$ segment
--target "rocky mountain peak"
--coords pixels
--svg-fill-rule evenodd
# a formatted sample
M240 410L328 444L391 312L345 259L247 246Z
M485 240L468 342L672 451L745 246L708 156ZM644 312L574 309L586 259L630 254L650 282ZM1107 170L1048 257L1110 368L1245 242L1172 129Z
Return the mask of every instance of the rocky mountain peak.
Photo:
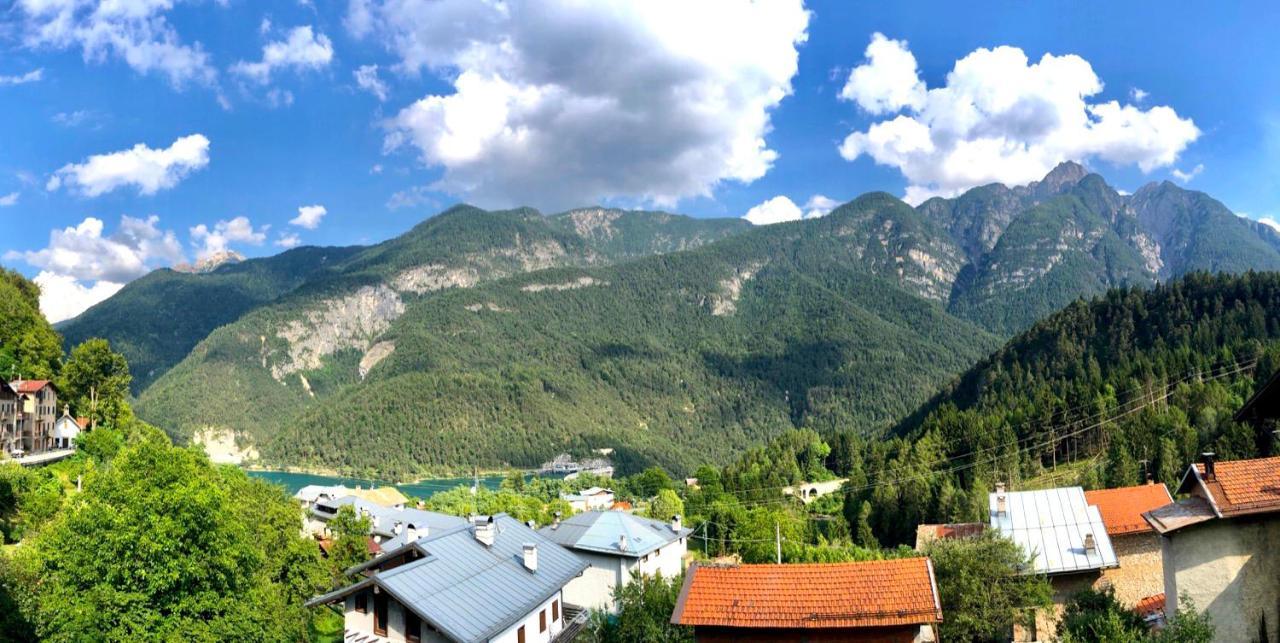
M172 269L178 272L198 274L211 272L224 264L238 263L246 260L243 255L233 250L222 250L198 260L194 264L186 263L175 264Z
M1089 174L1088 170L1079 163L1072 161L1064 161L1051 170L1042 180L1034 184L1035 193L1042 195L1051 195L1060 193L1077 184Z

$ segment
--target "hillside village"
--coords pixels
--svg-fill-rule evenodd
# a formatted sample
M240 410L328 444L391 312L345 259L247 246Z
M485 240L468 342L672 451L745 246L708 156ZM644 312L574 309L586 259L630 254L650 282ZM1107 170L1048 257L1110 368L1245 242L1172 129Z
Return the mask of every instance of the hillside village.
M839 562L782 563L782 536L777 536L775 562L743 563L740 556L708 557L699 550L709 523L687 526L679 513L657 519L614 501L614 492L597 486L563 496L573 515L556 512L546 525L502 513L461 517L427 510L390 488L305 487L294 496L306 512L304 531L330 553L339 515L361 519L364 560L344 570L333 591L313 597L307 605L342 613L345 642L362 643L441 641L497 641L521 643L591 640L591 619L632 619L638 595L626 590L677 579L673 604L660 615L682 639L701 641L865 641L915 643L939 641L949 613L955 601L953 579L937 569L934 555L948 544L994 539L1014 544L1027 557L1009 574L1044 580L1047 591L1036 604L1022 605L1003 639L1021 642L1061 640L1063 621L1079 615L1081 595L1115 601L1154 636L1174 631L1181 619L1208 619L1212 641L1273 641L1280 627L1280 457L1220 461L1212 452L1187 465L1175 489L1150 479L1140 485L1084 491L1080 486L1014 489L1001 482L987 496L987 521L917 525L915 547L884 559ZM1238 412L1235 419L1255 427L1263 440L1280 417L1279 371ZM819 494L839 494L843 480L834 486L805 484L776 489L779 501L814 502ZM656 499L644 498L637 503L651 507Z

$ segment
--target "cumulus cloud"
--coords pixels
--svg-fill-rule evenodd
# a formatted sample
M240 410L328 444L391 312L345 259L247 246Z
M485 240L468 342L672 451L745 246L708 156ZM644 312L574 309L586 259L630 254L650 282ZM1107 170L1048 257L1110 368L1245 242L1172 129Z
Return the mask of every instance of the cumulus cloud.
M822 195L815 195L808 200L803 208L797 205L788 197L780 195L769 199L753 207L742 217L754 225L766 225L783 222L816 218L824 216L837 206L839 202Z
M1189 182L1194 178L1203 172L1205 168L1203 164L1198 164L1188 171L1185 171L1175 168L1171 170L1170 174L1183 183Z
M114 233L104 237L105 224L100 218L88 217L77 225L51 231L49 245L39 250L6 253L5 259L23 261L41 270L35 281L42 287L41 309L52 323L70 318L118 291L123 285L155 268L182 260L182 248L173 232L159 228L159 217L152 216L145 219L123 216Z
M1021 49L1007 46L977 49L956 62L943 87L925 88L922 97L913 89L920 80L911 54L903 42L890 40L876 33L867 54L868 61L852 71L841 95L871 113L887 117L864 130L850 133L838 150L850 162L865 155L880 164L898 168L907 180L906 200L915 204L934 195L953 196L969 188L987 183L1024 184L1040 178L1061 161L1097 159L1118 165L1133 165L1145 172L1174 164L1183 150L1201 134L1195 124L1166 105L1143 109L1131 104L1087 101L1102 91L1103 84L1087 61L1078 56L1046 54L1033 64Z
M289 233L285 234L281 234L274 243L276 246L287 249L293 248L298 246L302 243L300 237L295 233Z
M12 75L0 75L0 86L13 85L20 85L40 81L43 77L43 68L38 68L24 74Z
M412 186L410 188L393 193L386 203L386 207L391 210L396 210L404 208L414 208L422 206L434 206L436 202L433 196L432 190L426 186Z
M189 229L191 243L196 249L197 259L205 259L215 254L227 251L232 243L242 243L257 246L264 244L270 226L255 228L247 217L239 216L232 219L217 221L212 228L202 223Z
M151 195L160 190L171 188L192 172L204 168L209 162L209 140L201 134L194 134L177 139L168 148L154 149L140 143L129 149L111 153L91 156L82 163L68 164L56 171L46 184L46 189L52 191L65 186L92 198L125 186L135 186L142 195Z
M316 34L310 25L292 28L285 40L271 42L264 46L262 60L255 62L240 61L232 66L231 71L236 74L248 78L261 84L268 84L273 72L280 69L292 69L302 71L323 69L333 60L333 50L331 40L322 33Z
M772 110L792 91L791 80L797 71L798 45L806 39L809 16L799 0L752 2L745 0L598 2L420 2L353 0L345 23L352 34L383 41L400 60L394 67L402 73L436 72L453 84L453 92L423 97L386 121L388 151L410 145L425 164L445 170L436 188L491 206L531 203L551 210L615 197L669 205L684 197L707 195L722 181L749 183L766 174L778 156L766 143Z
M1280 221L1273 217L1268 216L1264 216L1257 219L1257 221L1273 229L1278 233L1280 233Z
M327 212L326 208L322 205L311 205L298 207L298 216L289 221L290 224L310 230L316 229Z
M386 83L381 80L378 71L378 65L362 65L352 73L358 86L362 89L371 93L381 101L386 101L389 94L389 89Z
M16 191L0 196L0 207L10 207L16 205L19 199L20 193Z
M925 84L919 79L916 59L909 49L906 41L892 40L879 33L875 33L864 54L868 62L853 69L840 93L842 99L855 102L865 110L873 114L893 113L908 107L918 109L923 105L926 94Z
M1143 103L1149 96L1149 92L1136 87L1130 88L1130 96L1132 101L1136 103Z
M24 44L30 48L79 49L87 61L102 62L109 58L120 59L140 74L156 73L166 76L173 85L180 87L190 83L212 84L217 75L200 43L184 44L176 31L167 21L166 14L175 5L175 0L114 0L103 2L87 0L17 0L16 7L21 17L21 36Z

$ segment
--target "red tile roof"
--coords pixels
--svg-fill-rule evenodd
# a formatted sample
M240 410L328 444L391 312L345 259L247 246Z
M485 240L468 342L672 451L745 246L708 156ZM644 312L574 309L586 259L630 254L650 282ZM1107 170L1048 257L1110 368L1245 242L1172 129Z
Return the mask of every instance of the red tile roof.
M618 501L611 504L610 510L617 511L630 511L634 508L631 503L626 501Z
M75 420L76 424L82 429L84 429L88 427L90 423L90 418L84 417L76 417Z
M719 566L695 565L689 569L672 620L675 624L754 628L850 628L904 626L939 622L943 619L931 563L927 557L892 560L825 564L766 564Z
M1146 617L1153 614L1162 613L1165 607L1165 593L1158 594L1146 597L1140 600L1133 610L1141 616Z
M1174 502L1166 486L1162 483L1109 489L1102 489L1085 492L1086 501L1091 505L1098 507L1108 534L1113 536L1152 532L1152 528L1143 518L1141 514Z
M11 383L12 388L19 394L29 394L37 392L50 384L50 380L21 380Z
M1214 480L1204 480L1204 463L1193 464L1196 477L1204 483L1218 512L1224 517L1256 513L1280 511L1280 457L1216 462Z

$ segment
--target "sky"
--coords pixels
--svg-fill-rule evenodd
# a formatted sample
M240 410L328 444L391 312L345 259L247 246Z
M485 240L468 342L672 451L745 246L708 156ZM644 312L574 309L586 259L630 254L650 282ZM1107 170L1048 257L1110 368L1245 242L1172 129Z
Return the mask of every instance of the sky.
M228 249L258 257L301 245L367 244L385 240L459 201L490 208L529 205L548 213L589 205L656 208L702 217L746 217L757 225L820 215L862 193L882 189L914 203L992 182L1027 184L1063 160L1079 160L1125 192L1164 179L1209 193L1243 216L1275 222L1280 212L1280 39L1280 11L1265 3L1226 3L980 2L622 1L297 0L17 0L0 7L0 263L35 278L43 290L42 309L53 322L71 317L154 268L197 261Z

